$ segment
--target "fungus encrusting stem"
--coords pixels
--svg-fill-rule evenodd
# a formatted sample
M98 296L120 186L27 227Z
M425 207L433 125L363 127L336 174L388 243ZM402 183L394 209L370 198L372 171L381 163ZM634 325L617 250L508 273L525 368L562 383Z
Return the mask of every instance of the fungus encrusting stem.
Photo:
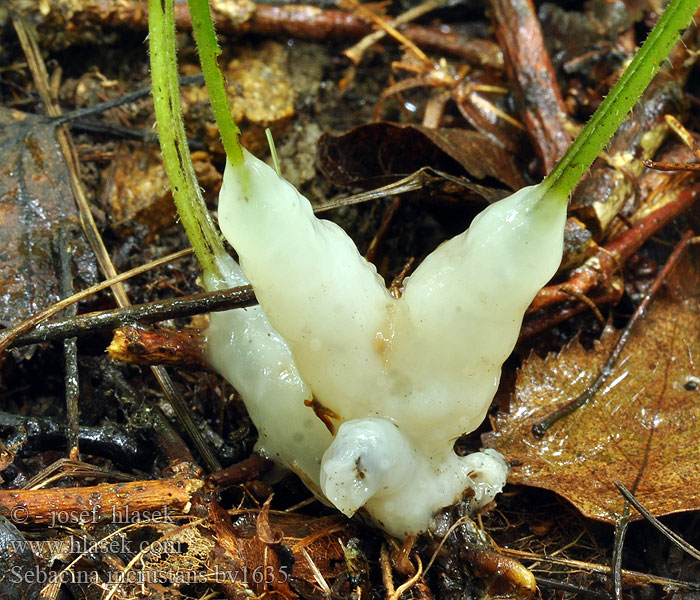
M391 298L374 267L362 258L351 240L337 225L316 219L307 200L270 168L247 152L236 150L227 166L220 196L219 219L224 234L238 252L243 271L232 265L218 277L204 271L209 287L240 285L247 277L253 285L261 307L214 314L209 334L210 361L239 390L260 433L259 449L299 473L311 488L349 515L361 508L384 529L400 538L427 529L434 511L459 499L466 488L472 488L476 506L491 500L504 484L506 468L501 456L491 450L459 458L452 449L455 439L480 425L498 384L501 366L514 346L526 307L559 266L568 196L640 95L698 6L698 0L673 0L638 55L560 162L541 184L522 189L478 214L468 230L437 248L406 282L402 299ZM313 412L320 407L325 411L324 423ZM212 94L224 94L218 83Z

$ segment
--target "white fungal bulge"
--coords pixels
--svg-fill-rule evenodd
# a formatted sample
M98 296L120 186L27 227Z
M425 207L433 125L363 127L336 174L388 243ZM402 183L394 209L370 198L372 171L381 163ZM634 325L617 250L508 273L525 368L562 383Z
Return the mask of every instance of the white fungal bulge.
M257 449L280 465L296 472L310 488L319 493L319 473L322 454L333 440L330 433L313 412L303 403L312 398L312 392L300 377L288 346L272 326L259 305L247 308L211 313L211 322L207 334L207 351L210 364L232 383L244 400L250 417L258 429L259 435ZM222 280L210 279L204 282L207 290L224 289L249 284L238 264L228 256L218 264L224 276Z
M259 449L301 474L306 482L348 516L362 507L382 528L399 537L426 530L434 511L457 501L468 488L474 492L473 505L487 504L504 485L507 468L500 454L490 450L459 458L452 449L456 438L479 427L495 393L502 364L514 347L524 312L538 290L553 276L561 259L566 201L541 201L540 187L525 188L481 212L466 232L442 244L407 278L402 298L392 298L373 265L363 259L351 239L336 224L315 218L310 203L268 166L246 152L242 166L227 166L219 204L219 221L223 233L239 254L241 268L254 288L260 307L213 314L209 340L211 362L239 390L260 433ZM219 286L240 285L244 280L239 272ZM308 403L321 411L333 435Z

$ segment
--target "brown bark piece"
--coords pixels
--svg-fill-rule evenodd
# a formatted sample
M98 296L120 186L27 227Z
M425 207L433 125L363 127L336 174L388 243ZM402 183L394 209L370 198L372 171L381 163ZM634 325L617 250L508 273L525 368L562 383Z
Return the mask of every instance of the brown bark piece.
M108 351L112 359L134 364L151 365L170 365L185 366L205 370L209 368L205 355L206 343L203 335L198 331L179 331L167 329L147 330L131 326L127 326L116 330Z
M163 511L170 510L179 512L186 511L194 495L204 485L203 481L196 479L165 479L163 480L144 481L71 488L24 490L0 490L0 510L17 524L31 523L40 524L72 524L92 522L102 519L122 520L126 522L164 516Z
M564 248L562 262L559 268L560 272L575 268L579 266L587 259L598 251L599 247L592 239L592 235L581 221L572 216L566 222L564 234Z
M589 176L578 185L571 200L571 211L586 224L598 240L602 237L626 200L635 192L638 186L637 179L645 169L643 161L653 156L667 135L668 129L664 119L665 114L679 114L682 110L679 84L664 73L655 78L645 92L630 118L624 121L610 143L607 159L600 158L594 163Z
M522 119L536 152L543 162L545 174L549 172L568 147L572 136L563 128L566 121L566 109L550 58L545 48L539 21L536 15L532 0L490 0L497 38L504 51L506 71L513 84Z

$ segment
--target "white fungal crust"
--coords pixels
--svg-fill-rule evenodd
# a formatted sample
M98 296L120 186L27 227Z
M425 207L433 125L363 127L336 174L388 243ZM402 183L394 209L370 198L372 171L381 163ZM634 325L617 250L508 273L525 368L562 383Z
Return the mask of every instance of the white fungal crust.
M284 462L305 471L307 481L320 482L327 498L348 515L362 506L384 529L400 537L426 529L434 511L457 500L467 486L474 490L474 504L489 502L505 482L505 464L491 452L460 458L452 451L455 439L479 426L497 387L502 363L513 348L527 304L554 273L560 261L566 202L537 203L541 195L539 187L526 188L484 210L464 233L438 247L407 281L402 299L392 299L373 266L365 261L347 235L333 223L316 219L307 200L266 165L246 152L242 167L227 166L219 204L220 229L239 254L242 269L251 282L264 313L292 354L257 355L249 348L263 341L248 333L241 316L236 335L249 350L226 346L237 355L223 358L217 346L223 334L211 330L210 352L215 365L238 389L249 408L251 417L266 438L262 443ZM299 425L311 412L300 407L311 394L331 414L331 426L340 427L334 442L326 430ZM295 363L299 376L289 376L296 384L252 382L246 379L291 372ZM312 443L307 439L305 451L314 455L300 459L294 440L301 429L319 437ZM252 356L255 367L229 367L230 362L246 361ZM324 451L322 473L317 469ZM275 367L261 368L267 360ZM264 334L276 339L274 330ZM235 381L227 372L236 370Z

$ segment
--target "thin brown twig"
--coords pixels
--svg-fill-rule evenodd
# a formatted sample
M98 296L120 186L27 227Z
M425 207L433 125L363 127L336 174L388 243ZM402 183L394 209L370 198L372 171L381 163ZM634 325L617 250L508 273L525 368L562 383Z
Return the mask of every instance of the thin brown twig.
M691 556L696 560L700 561L700 551L692 545L687 542L680 536L668 528L649 512L637 498L619 480L613 480L613 482L628 502L646 519L659 531L675 545L682 550Z
M401 270L392 281L389 287L389 291L392 296L397 299L401 297L404 289L403 283L415 261L415 257L410 257L406 262Z
M358 15L342 10L300 4L280 6L269 4L224 0L211 3L212 14L220 33L237 36L249 33L263 36L321 41L354 41L372 33L372 24ZM32 21L41 25L61 22L70 31L68 37L80 39L81 31L106 27L142 31L147 29L147 14L142 0L72 0L68 3L58 2L45 3L27 2L21 4L22 12ZM498 45L490 40L470 38L445 28L410 24L401 26L401 31L417 45L435 52L460 57L473 64L500 70L503 66L503 55ZM191 21L187 4L178 2L174 7L177 30L191 30ZM48 15L41 11L47 4L51 7ZM21 64L17 63L8 68L19 69Z
M700 183L695 183L679 192L673 190L671 200L650 214L632 228L624 232L603 247L583 264L572 272L567 282L563 284L567 289L585 293L609 279L611 275L655 233L672 220L690 208L696 201L700 193ZM540 290L528 309L529 313L558 304L568 299L570 294L562 290L562 284L554 284L545 287Z
M593 312L599 322L604 326L605 324L605 320L603 316L595 302L585 294L576 290L568 288L565 284L559 287L563 292L568 294L582 302Z
M100 331L110 330L132 324L148 324L170 319L251 306L257 303L251 286L243 286L226 290L205 292L184 297L162 300L76 316L37 325L34 329L16 338L11 342L10 347L14 347L77 336L93 334Z
M611 572L611 576L615 600L622 600L622 589L623 585L622 574L622 561L623 557L624 543L631 519L631 511L629 502L625 501L623 512L615 524L613 548L611 560L612 565Z
M608 600L611 598L608 593L596 590L585 588L581 586L553 579L548 577L536 576L535 578L538 587L554 589L572 594L577 598L582 597L590 597L602 600Z
M694 140L692 135L673 115L665 115L665 121L674 132L683 142L686 146L692 150L696 158L700 161L700 144ZM700 170L700 163L656 161L648 159L643 162L646 167L663 171L696 171Z
M79 458L79 407L78 403L80 390L78 360L77 339L71 336L63 339L64 361L64 373L66 408L66 421L68 457L74 459ZM59 283L59 290L62 297L67 297L74 293L73 279L70 262L69 239L69 230L65 227L60 227L54 239L54 248L56 255L56 259ZM74 303L66 312L72 317L76 314L77 307Z
M142 273L170 262L191 254L193 249L189 248L174 253L129 270L89 287L42 310L9 329L0 332L0 354L12 345L19 336L24 335L43 321L73 304L89 296Z
M379 247L385 237L394 218L402 203L402 199L397 196L392 201L385 209L381 222L365 254L365 259L369 262L374 262L376 259Z

